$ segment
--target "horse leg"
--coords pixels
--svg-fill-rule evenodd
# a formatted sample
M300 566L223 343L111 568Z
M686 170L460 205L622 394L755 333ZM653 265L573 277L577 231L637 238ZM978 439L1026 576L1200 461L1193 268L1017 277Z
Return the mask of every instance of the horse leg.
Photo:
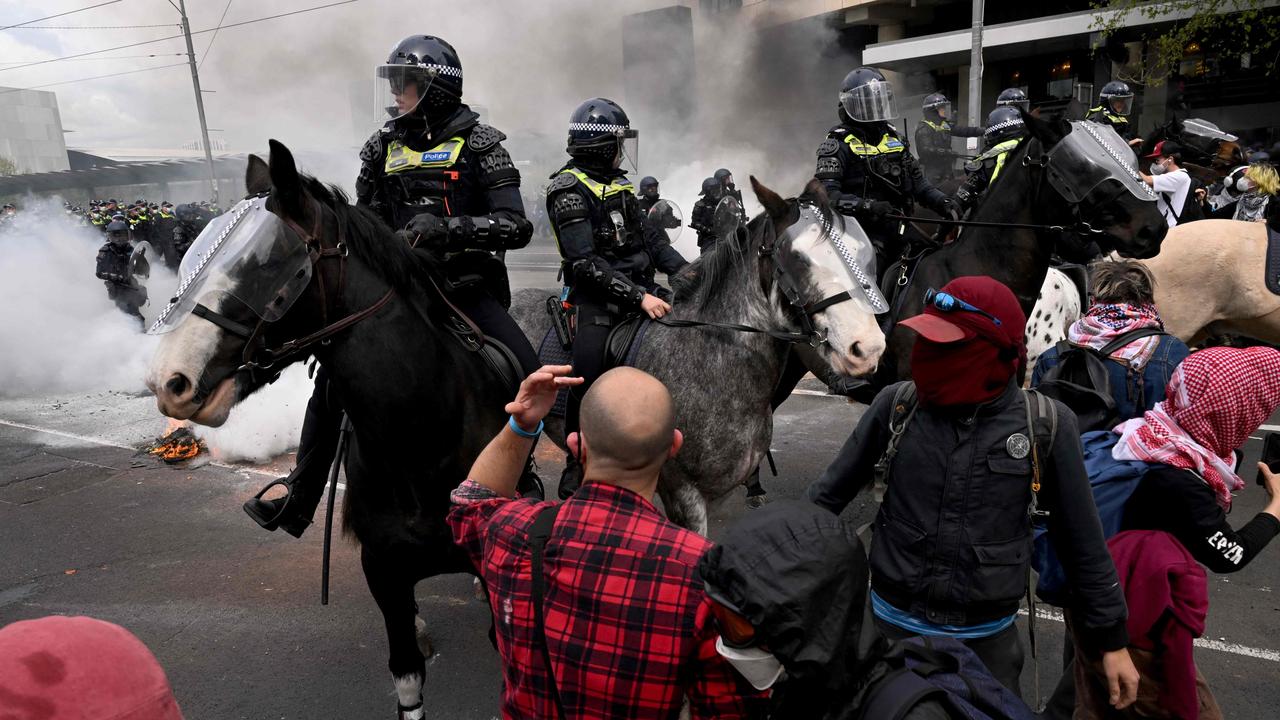
M406 565L385 557L377 557L366 545L361 550L362 565L368 586L383 616L389 647L389 667L396 689L399 707L399 720L419 720L424 717L421 693L425 676L425 657L417 642L417 608L414 596L416 576L404 574Z

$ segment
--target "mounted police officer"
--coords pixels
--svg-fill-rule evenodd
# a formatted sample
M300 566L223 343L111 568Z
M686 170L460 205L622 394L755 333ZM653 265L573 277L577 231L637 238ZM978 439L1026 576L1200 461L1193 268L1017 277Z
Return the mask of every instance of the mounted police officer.
M996 107L989 115L985 132L984 151L977 158L966 164L967 178L956 193L954 200L963 212L967 212L977 204L982 195L1003 169L1008 155L1028 133L1021 111L1015 106Z
M715 210L726 192L724 184L713 176L704 179L698 199L691 210L690 226L697 234L697 244L701 255L709 252L714 246L716 240L715 227Z
M378 108L392 118L366 142L360 153L362 164L356 183L357 204L369 208L414 245L445 257L445 289L451 302L468 316L489 339L496 339L512 351L522 367L515 369L524 377L538 369L537 354L505 309L510 305L510 290L502 257L505 251L527 246L532 234L520 193L520 174L501 142L506 136L497 129L479 122L479 116L463 102L463 69L453 46L438 37L416 34L399 42L375 72L375 86L381 93ZM308 406L298 452L298 463L291 475L272 484L284 485L290 494L274 500L250 499L244 510L266 529L282 528L299 537L312 520L338 447L343 410L330 395L327 375L322 368L317 374L315 390ZM520 491L541 493L540 483L528 467Z
M1105 84L1099 95L1100 101L1098 106L1089 110L1086 119L1113 127L1119 135L1131 144L1140 143L1141 139L1136 137L1129 121L1129 116L1133 108L1134 94L1128 83L1120 81L1112 81Z
M958 155L953 151L952 137L982 137L983 128L952 125L951 120L952 103L943 93L934 93L925 97L922 103L922 118L915 131L916 148L925 177L931 184L938 184L951 178L954 173L954 164Z
M129 238L129 229L127 223L121 220L114 220L106 226L107 241L98 251L96 261L96 277L103 280L109 297L120 310L142 322L143 316L139 308L146 301L146 291L136 283L131 270L132 247Z
M570 117L567 150L571 160L551 175L546 198L549 219L557 240L569 302L576 308L576 336L573 343L573 371L586 381L570 391L566 416L566 433L577 432L579 403L594 380L603 371L605 342L611 329L623 318L639 311L658 319L670 311L670 305L661 298L651 270L656 263L647 248L643 229L644 217L630 182L620 168L626 154L624 141L637 137L624 110L610 99L593 98L580 104ZM581 467L570 453L559 487L560 497L568 497L581 483ZM669 274L679 268L657 268Z
M996 107L1013 107L1021 109L1024 112L1030 112L1030 100L1026 93L1020 88L1016 87L1011 87L1001 91L997 98L996 103Z
M741 207L743 202L742 193L735 185L731 171L726 168L718 168L712 176L723 185L725 194L735 198Z
M659 182L654 176L645 176L640 182L637 198L642 212L647 213L651 210L656 203L661 199Z
M843 214L856 216L876 248L878 277L902 254L903 243L899 221L884 217L889 214L910 214L917 202L945 217L957 218L958 212L949 198L925 179L918 163L909 151L908 144L889 121L898 115L892 89L879 70L861 66L849 73L842 83L838 110L841 123L832 128L819 147L815 177L822 182L835 209Z

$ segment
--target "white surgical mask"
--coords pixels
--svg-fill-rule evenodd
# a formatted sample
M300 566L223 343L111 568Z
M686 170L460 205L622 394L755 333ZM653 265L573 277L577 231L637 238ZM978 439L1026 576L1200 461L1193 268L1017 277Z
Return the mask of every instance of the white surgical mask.
M722 637L718 637L716 643L717 652L729 662L755 689L763 691L774 685L783 672L782 663L773 655L757 647L741 648L734 648L725 645Z
M1163 174L1167 172L1167 168L1162 162L1153 164L1150 169L1152 175L1159 175Z

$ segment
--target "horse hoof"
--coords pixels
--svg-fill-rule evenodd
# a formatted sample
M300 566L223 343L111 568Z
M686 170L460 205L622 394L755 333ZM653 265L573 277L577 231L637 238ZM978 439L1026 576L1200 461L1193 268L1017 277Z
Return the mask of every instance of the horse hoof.
M749 509L758 509L764 507L769 502L767 494L758 494L756 495L751 495L746 498L746 507Z
M416 638L420 651L427 660L432 657L434 653L433 645L428 635L425 621L420 617L415 617L415 630Z

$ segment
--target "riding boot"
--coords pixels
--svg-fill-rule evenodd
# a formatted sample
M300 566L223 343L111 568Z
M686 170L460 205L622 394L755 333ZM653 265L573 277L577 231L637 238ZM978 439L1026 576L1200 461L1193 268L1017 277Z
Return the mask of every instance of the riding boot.
M768 502L767 493L760 481L760 469L758 465L745 483L747 491L746 505L750 509L757 509L764 506Z
M583 470L575 455L567 452L565 468L562 473L558 489L558 495L561 500L567 500L573 495L581 484L583 474Z
M319 376L305 416L298 451L298 462L290 474L267 485L254 497L244 503L244 511L266 530L273 531L278 527L295 537L300 537L309 525L323 496L329 473L337 453L341 435L342 410L327 399L327 378ZM263 501L262 496L275 486L283 486L287 491L283 497Z

